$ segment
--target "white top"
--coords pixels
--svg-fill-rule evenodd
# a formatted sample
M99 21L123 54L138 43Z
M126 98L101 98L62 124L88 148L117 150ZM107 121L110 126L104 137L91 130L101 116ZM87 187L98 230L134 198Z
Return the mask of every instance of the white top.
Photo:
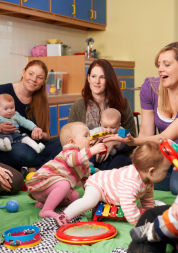
M162 116L159 112L157 107L157 113L159 118L165 122L170 123L172 123L175 119L176 118L171 119L173 118L169 118Z

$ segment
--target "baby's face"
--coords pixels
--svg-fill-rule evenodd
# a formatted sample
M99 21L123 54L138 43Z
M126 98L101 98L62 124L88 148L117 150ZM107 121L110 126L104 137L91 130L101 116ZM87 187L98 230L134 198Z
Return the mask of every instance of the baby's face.
M2 100L1 99L0 106L0 115L6 118L12 118L10 117L14 116L15 112L15 106L14 101L8 102L10 101Z
M108 131L106 132L111 132L113 134L117 134L118 130L120 126L120 120L117 119L119 118L115 119L109 120L105 117L104 116L101 120L101 125L103 133L104 132Z
M74 133L75 135L73 138L75 143L80 149L80 150L84 148L89 148L90 142L90 135L88 127L84 125L82 125L78 124L80 125L75 125Z

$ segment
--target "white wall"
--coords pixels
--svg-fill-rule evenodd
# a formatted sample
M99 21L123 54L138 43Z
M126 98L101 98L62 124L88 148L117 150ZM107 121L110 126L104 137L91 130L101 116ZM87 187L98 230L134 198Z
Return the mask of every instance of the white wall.
M98 32L89 32L88 36L93 38L95 41L94 48L101 52L101 56L111 56L113 60L135 61L135 87L138 87L142 85L146 77L158 76L157 70L154 64L154 58L161 48L175 40L178 40L178 0L148 0L150 1L142 0L107 0L107 24L106 31ZM140 111L140 106L139 91L135 91L135 111Z
M60 39L63 43L71 46L72 50L72 54L86 50L86 46L87 32L79 30L63 27L52 25L45 24L37 22L0 15L0 85L9 82L15 82L20 80L22 71L27 63L27 56L32 56L31 52L33 47L42 44L47 44L48 39ZM26 57L22 56L25 55Z

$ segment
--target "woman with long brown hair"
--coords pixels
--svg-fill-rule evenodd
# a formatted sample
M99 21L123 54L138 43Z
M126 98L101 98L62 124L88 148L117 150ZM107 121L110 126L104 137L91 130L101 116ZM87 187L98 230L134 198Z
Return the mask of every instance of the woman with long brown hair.
M103 111L107 108L114 108L120 111L121 115L121 124L123 128L129 129L131 134L134 136L136 135L133 114L130 107L129 102L123 95L121 90L119 84L117 77L113 68L108 61L103 59L99 59L94 61L90 66L88 70L86 81L82 93L83 98L75 102L72 107L68 120L70 122L80 121L86 124L90 130L100 126L100 116ZM131 147L127 147L123 152L118 152L115 156L110 159L109 154L113 147L118 148L120 147L120 143L112 141L113 142L107 142L108 151L106 156L99 156L96 158L97 162L95 166L102 170L122 167L131 163L129 156L129 153L134 149Z
M45 148L39 155L30 147L25 144L21 143L16 144L14 149L12 146L12 150L8 152L4 152L0 151L0 161L18 170L20 170L22 166L30 167L31 171L35 170L42 166L47 161L55 157L62 149L59 139L53 140L48 141L50 136L49 130L50 124L50 117L49 108L46 90L46 85L45 81L47 77L48 71L46 66L43 62L38 60L33 61L29 62L22 72L22 77L20 81L16 83L11 83L0 85L0 94L6 93L11 95L14 98L16 110L22 116L34 122L43 131L36 131L34 130L31 132L21 126L19 130L23 133L27 133L32 139L37 140L43 141ZM16 126L11 123L3 122L5 123L0 123L0 133L6 135L11 134L17 129Z

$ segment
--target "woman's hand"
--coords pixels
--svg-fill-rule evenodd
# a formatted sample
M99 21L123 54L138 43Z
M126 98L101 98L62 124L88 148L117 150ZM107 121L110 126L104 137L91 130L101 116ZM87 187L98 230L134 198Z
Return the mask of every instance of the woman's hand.
M103 143L99 143L90 148L90 150L93 156L94 155L105 151L106 149L105 145Z
M105 138L105 144L107 147L107 154L101 155L97 154L96 158L96 162L101 163L101 162L106 160L108 157L112 149L113 149L116 145L118 149L119 148L121 143L114 141L107 141L106 143L107 138ZM103 141L104 143L104 140Z
M6 191L10 192L12 187L11 187L10 183L12 183L12 181L11 177L13 177L13 174L8 170L1 167L0 168L0 182L3 190L4 189Z
M43 132L41 128L35 127L32 132L31 134L31 138L35 140L39 140L43 138Z
M110 141L117 141L127 144L131 146L135 146L135 139L131 136L130 132L126 137L121 137L117 135L119 134L109 136L103 140L104 143Z
M14 124L13 126L13 123L8 122L4 122L0 124L0 133L5 135L9 135L13 133L14 133L14 131L18 129Z

